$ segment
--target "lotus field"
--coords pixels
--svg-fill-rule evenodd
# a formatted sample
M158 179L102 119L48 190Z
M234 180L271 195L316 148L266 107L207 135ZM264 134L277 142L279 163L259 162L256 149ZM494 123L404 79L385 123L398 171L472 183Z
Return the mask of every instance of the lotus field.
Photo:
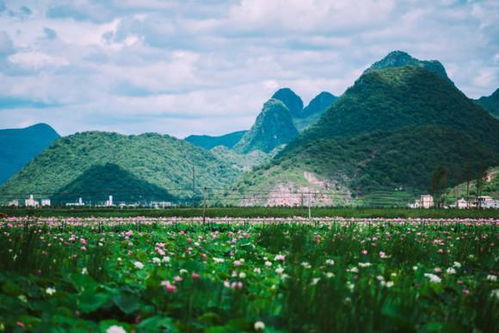
M497 220L415 219L344 219L340 218L304 219L207 219L205 224L199 219L152 218L72 218L56 219L6 218L0 222L0 332L218 332L499 332L499 260Z

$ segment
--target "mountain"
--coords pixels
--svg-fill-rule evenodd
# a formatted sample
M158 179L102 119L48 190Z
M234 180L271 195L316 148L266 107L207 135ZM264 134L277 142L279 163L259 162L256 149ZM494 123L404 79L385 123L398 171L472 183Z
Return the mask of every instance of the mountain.
M356 198L368 203L376 195L378 199L393 204L395 197L406 203L412 197L432 190L432 179L437 169L444 168L446 185L451 186L465 180L467 167L475 173L486 167L499 165L499 122L468 98L446 79L423 67L410 65L391 67L366 71L322 116L320 121L306 130L294 140L273 160L272 164L258 168L253 172L244 176L235 186L241 204L289 205L303 203L311 193L315 193L311 199L314 204L328 205L348 202ZM267 193L257 195L252 193Z
M264 104L262 111L258 116L253 126L241 139L234 147L234 150L239 153L248 153L254 150L261 150L262 152L269 153L277 147L288 143L296 137L298 133L293 123L289 110L284 103L277 99L272 98Z
M339 98L335 96L328 92L322 92L313 98L310 102L303 110L303 118L294 118L293 121L295 126L299 132L301 132L319 120L320 116Z
M391 130L408 126L433 125L455 128L466 133L478 141L489 146L495 150L499 150L499 122L452 85L430 71L414 66L404 66L370 71L362 75L333 105L323 116L320 122L313 126L286 148L287 152L297 145L305 145L309 142L318 139L353 136L378 130Z
M485 110L489 111L494 117L499 118L499 89L497 89L492 95L488 96L484 96L475 101L478 105L482 106Z
M217 146L224 146L228 148L233 148L235 144L237 144L245 133L248 131L243 129L243 131L239 131L219 136L197 135L191 135L185 138L185 140L199 147L209 150Z
M109 194L119 197L128 193L149 192L148 188L154 189L163 199L166 195L166 191L178 200L188 200L199 195L205 186L209 192L232 182L238 174L237 170L208 151L181 140L165 135L150 133L129 136L104 132L84 132L60 138L0 188L1 199L12 198L23 198L32 193L37 197L54 195L58 197L60 193L73 192L100 192L95 194ZM124 193L108 193L107 186L114 184ZM105 171L100 180L90 180L101 171ZM86 201L85 194L71 193L75 197L83 196ZM110 182L109 178L114 175L116 180ZM130 181L123 182L119 178ZM192 189L195 181L195 191ZM144 197L148 193L141 193ZM156 188L161 188L163 192Z
M89 168L74 180L70 183L66 185L51 197L53 203L77 202L79 197L84 197L87 202L91 202L96 204L101 203L107 200L109 195L113 195L113 201L117 203L122 202L135 203L133 202L147 203L153 200L158 201L174 201L175 197L166 190L156 185L147 182L139 178L130 172L125 170L116 164L107 163L103 165L95 165Z
M289 88L281 88L273 94L272 98L282 101L288 109L291 116L301 118L305 116L303 113L303 102L301 98Z
M427 70L436 74L446 81L453 85L453 83L448 77L446 71L444 67L439 61L435 60L425 61L427 60L420 60L413 57L407 53L402 51L393 51L379 61L376 62L364 72L367 73L376 70L390 68L408 66L414 66L421 67Z
M46 124L41 123L32 126L20 129L6 129L0 130L0 184L4 183L7 179L17 172L36 156L50 145L54 141L60 137L58 133L53 128Z

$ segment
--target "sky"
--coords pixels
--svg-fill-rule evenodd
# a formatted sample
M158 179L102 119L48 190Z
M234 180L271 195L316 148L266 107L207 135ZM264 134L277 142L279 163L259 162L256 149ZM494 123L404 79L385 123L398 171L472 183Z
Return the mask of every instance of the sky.
M393 50L403 50L420 59L441 61L458 88L471 98L490 95L499 85L499 1L429 0L163 0L0 0L0 128L24 127L40 122L48 123L63 135L90 130L113 131L126 134L157 132L182 138L190 134L216 135L250 128L265 101L280 87L290 87L307 102L323 90L340 96L367 67Z

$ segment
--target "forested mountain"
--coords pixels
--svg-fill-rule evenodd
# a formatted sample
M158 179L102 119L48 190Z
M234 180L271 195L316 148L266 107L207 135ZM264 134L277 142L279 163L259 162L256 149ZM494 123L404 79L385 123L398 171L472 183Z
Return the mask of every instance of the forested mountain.
M423 68L429 71L434 73L439 76L450 84L454 85L452 81L449 78L443 65L439 61L435 60L420 60L413 57L407 53L402 51L392 51L386 56L382 59L376 62L364 72L366 73L375 70L398 67L409 66L414 66Z
M36 156L50 145L55 140L60 136L53 128L46 124L41 123L32 126L20 129L6 129L0 130L0 184L4 183L11 176L21 169Z
M70 192L73 198L86 195L75 192L85 191L87 196L89 191L97 194L114 195L119 197L128 193L145 196L145 192L158 194L157 199L164 199L167 192L178 200L188 199L199 194L204 186L209 191L231 183L239 172L227 163L217 158L210 152L184 141L169 136L149 133L129 136L104 132L84 132L59 139L0 188L2 199L24 197L31 193L45 197ZM120 193L108 193L111 185ZM102 172L102 177L97 176Z
M185 140L197 146L208 150L213 148L217 146L224 146L228 148L233 148L235 144L237 144L245 133L248 131L243 129L243 131L239 131L219 136L197 135L191 135L185 138Z
M366 198L380 191L385 195L408 196L434 191L432 180L437 169L443 170L443 183L447 186L462 182L466 176L465 169L472 169L474 174L483 168L499 164L499 122L463 94L446 79L423 67L410 65L390 67L366 71L326 112L319 121L290 143L275 159L272 166L261 168L246 176L236 185L239 195L246 198L253 192L268 192L267 196L258 198L250 204L269 204L276 191L285 197L287 193L304 193L313 190L330 192L330 199L320 197L317 203L332 204L334 198L348 199L353 197Z
M481 106L486 110L490 112L494 117L499 118L499 89L495 89L497 90L489 96L484 96L475 101L477 102L476 103Z
M262 111L258 116L252 128L245 134L234 148L238 153L248 153L255 150L259 150L268 153L281 145L288 143L299 134L294 125L288 108L284 103L277 99L272 98L264 104Z

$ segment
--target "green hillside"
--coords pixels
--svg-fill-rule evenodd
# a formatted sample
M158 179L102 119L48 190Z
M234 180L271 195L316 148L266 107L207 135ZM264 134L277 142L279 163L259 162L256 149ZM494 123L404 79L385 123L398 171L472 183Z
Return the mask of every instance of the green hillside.
M475 101L478 105L482 106L485 110L489 111L494 117L499 118L499 89L496 89L494 93L489 96L484 96Z
M199 147L209 150L217 146L223 146L229 148L233 148L235 144L237 144L245 133L248 131L243 129L243 131L239 131L219 136L197 135L191 135L185 138L185 140Z
M239 172L207 151L192 145L186 141L177 139L167 135L151 134L133 135L128 136L115 133L99 132L84 132L62 138L58 140L0 188L0 194L3 200L7 198L22 198L31 193L46 196L62 191L71 184L79 181L84 173L97 166L102 166L111 163L119 167L120 172L115 177L122 177L124 172L128 173L139 180L159 187L178 198L188 198L193 196L193 167L195 174L196 189L198 193L203 186L210 189L222 187L232 182ZM130 191L136 191L134 181L128 185ZM78 190L85 187L77 186ZM106 188L104 184L99 188Z
M86 202L91 202L95 204L100 204L107 200L109 195L113 195L113 201L116 203L124 202L133 203L137 202L145 204L151 201L175 201L176 198L166 190L158 186L145 181L115 164L108 163L104 165L95 165L91 167L84 172L73 181L62 188L55 194L51 196L52 202L57 203L76 202L79 197L83 197Z
M308 129L296 140L286 148L285 152L292 151L296 146L307 145L315 140L320 139L353 136L374 131L391 130L408 126L429 125L450 127L463 131L481 143L489 146L495 150L499 150L499 122L452 85L433 73L422 68L414 66L408 66L375 70L362 75L332 106L315 125Z
M262 112L258 116L252 128L245 134L234 148L236 152L244 154L255 150L259 150L266 153L270 152L280 145L287 144L297 136L298 132L295 127L288 109L284 103L276 99L271 99L264 104Z
M50 145L54 141L59 138L59 135L53 128L46 124L37 124L26 128L18 129L6 129L0 130L0 185L9 179L14 174L23 168L29 162Z

